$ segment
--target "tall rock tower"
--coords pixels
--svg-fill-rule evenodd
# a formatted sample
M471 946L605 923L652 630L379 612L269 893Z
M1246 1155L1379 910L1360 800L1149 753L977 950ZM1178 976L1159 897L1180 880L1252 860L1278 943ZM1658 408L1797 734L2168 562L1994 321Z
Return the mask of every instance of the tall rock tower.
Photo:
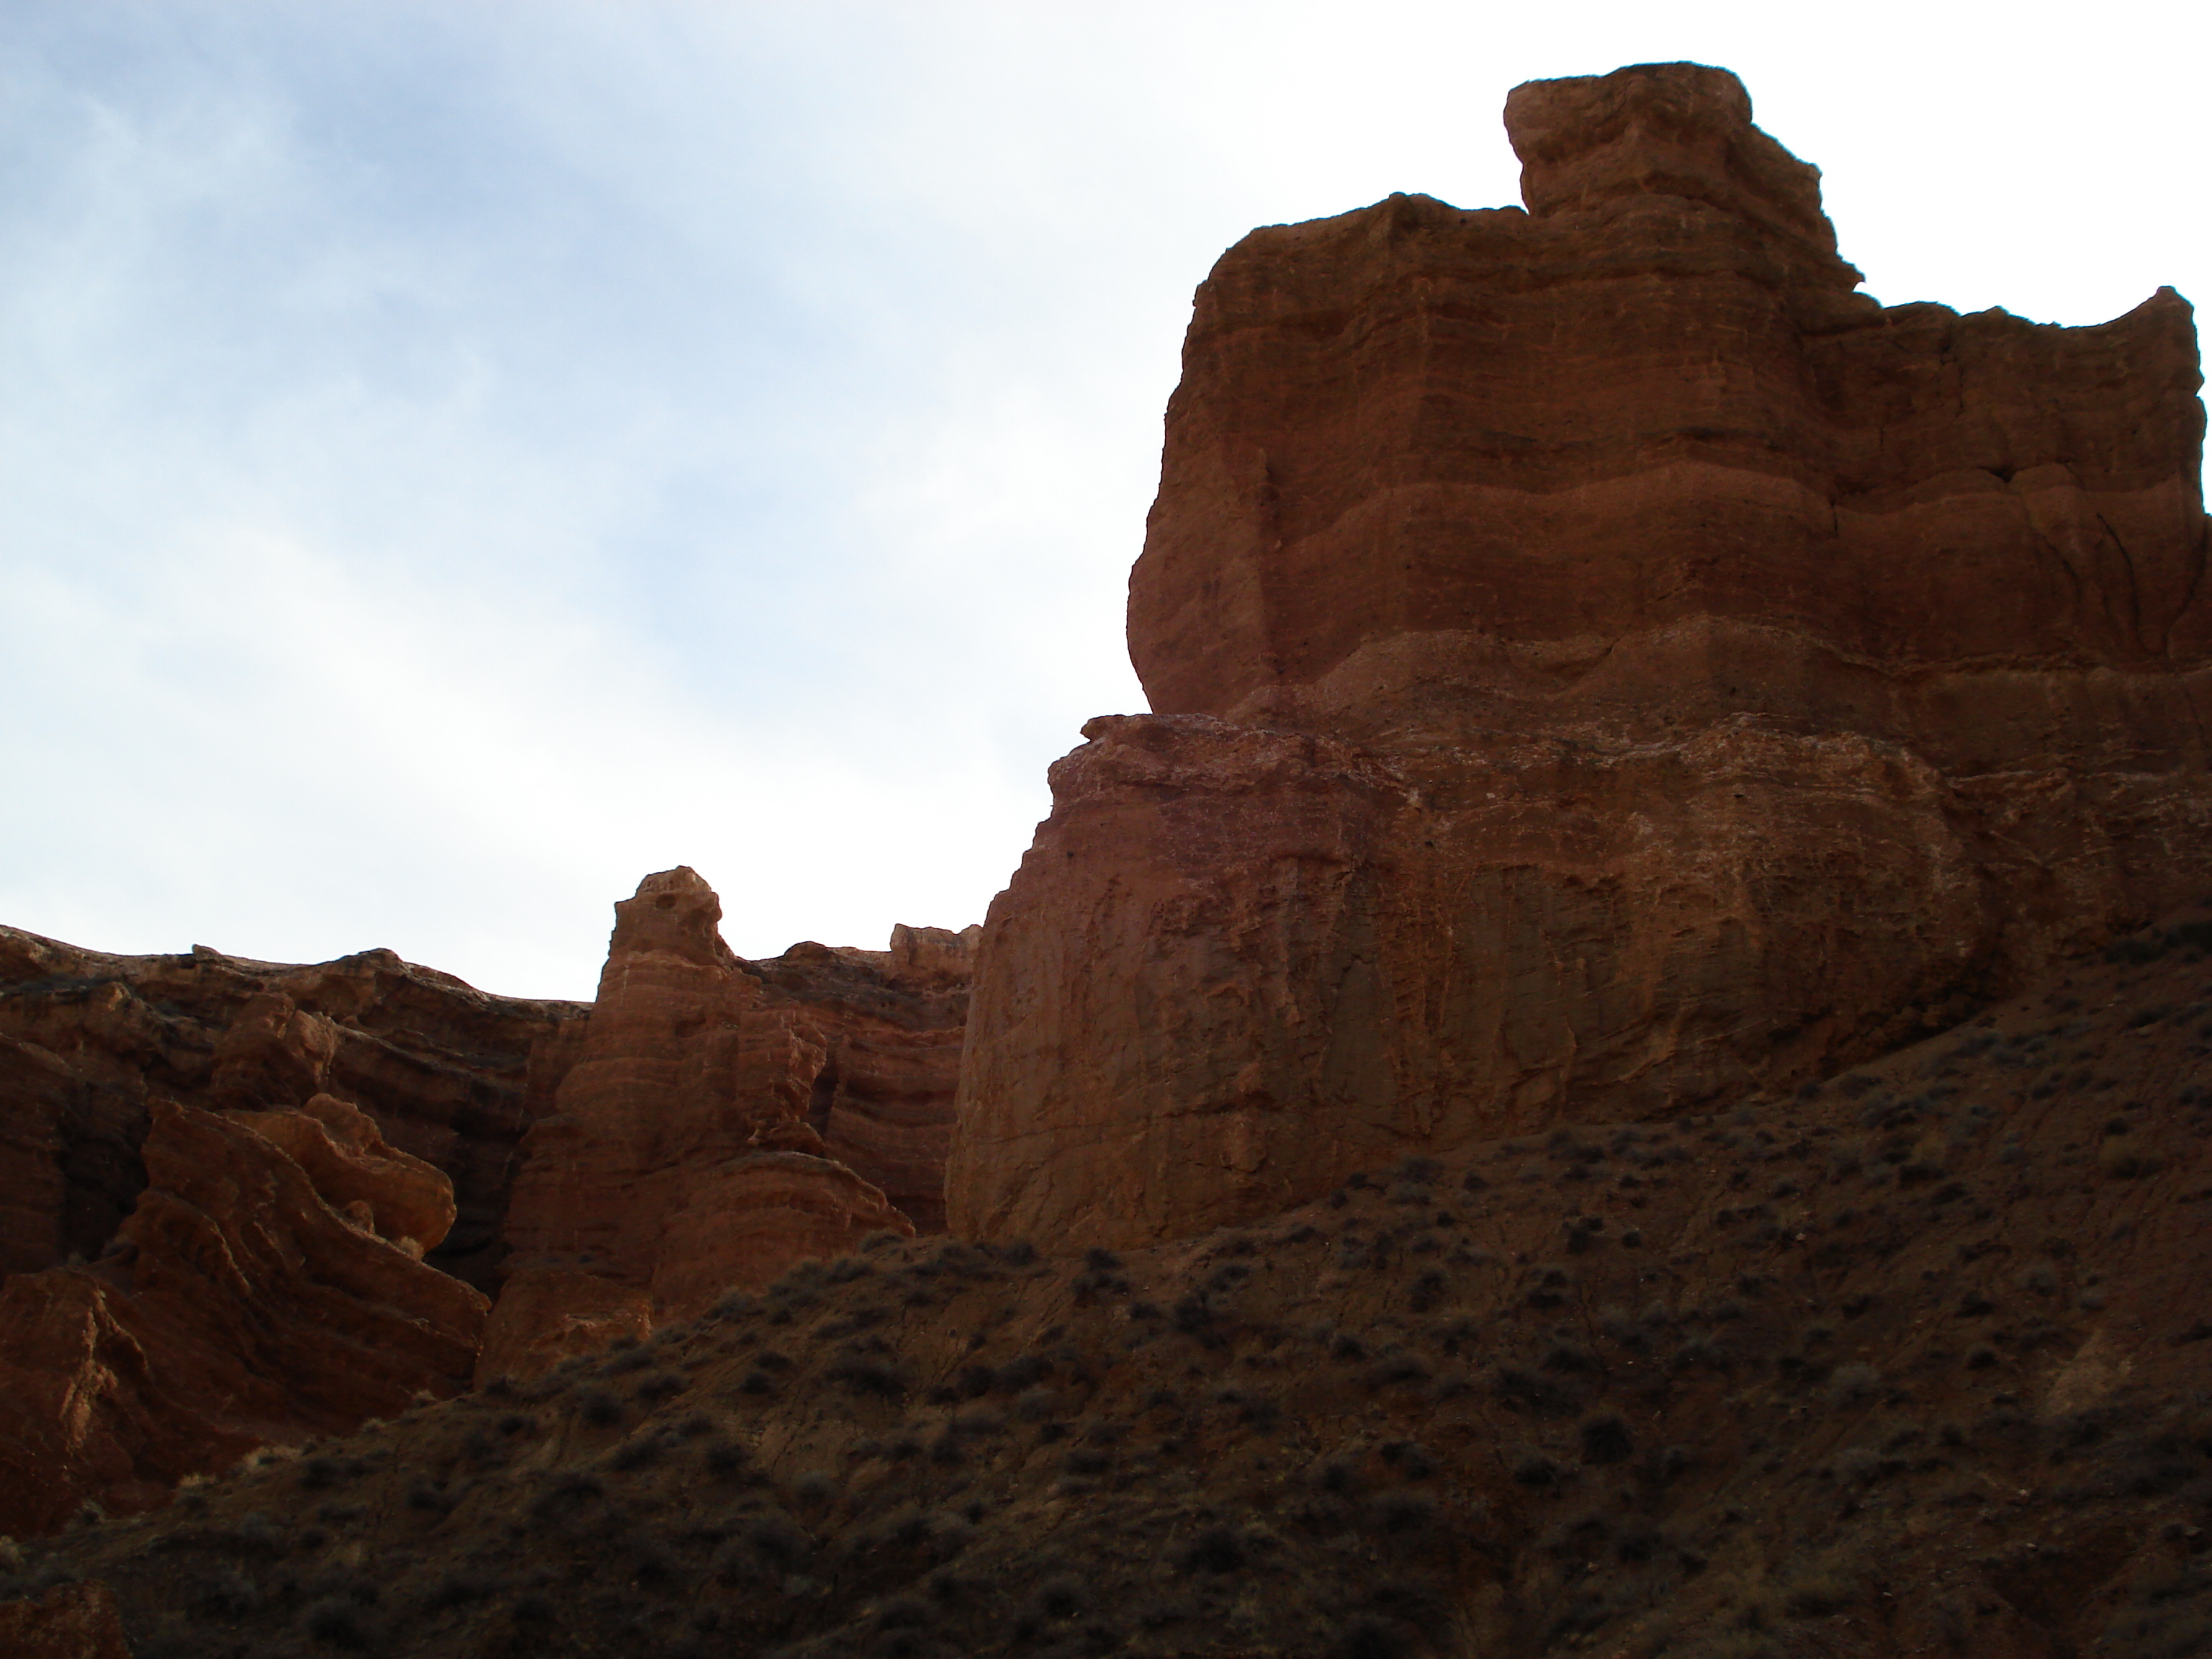
M1131 584L1129 647L1155 713L1096 720L1052 775L1056 806L986 927L971 1012L948 1198L957 1232L1131 1243L1270 1212L1395 1156L1577 1121L1661 1116L1793 1084L1949 1022L2044 966L2203 890L2212 823L2205 736L2212 644L2199 465L2204 420L2190 307L2169 289L2107 325L2069 329L1863 296L1820 208L1817 173L1752 125L1745 89L1725 70L1677 63L1519 87L1505 106L1527 208L1470 211L1402 195L1338 218L1256 231L1224 255L1199 294L1167 428L1161 489Z

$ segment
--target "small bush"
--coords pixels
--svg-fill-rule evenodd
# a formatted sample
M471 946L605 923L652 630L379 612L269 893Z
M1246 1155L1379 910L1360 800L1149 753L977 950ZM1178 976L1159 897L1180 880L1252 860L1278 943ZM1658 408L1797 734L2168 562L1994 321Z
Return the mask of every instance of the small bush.
M1320 1459L1310 1467L1310 1474L1315 1484L1324 1491L1339 1496L1346 1495L1357 1490L1359 1483L1357 1463L1350 1458L1336 1456Z
M1057 1575L1048 1579L1038 1587L1033 1603L1036 1612L1047 1620L1062 1620L1072 1618L1082 1611L1089 1600L1089 1590L1085 1580L1073 1573Z
M1242 1571L1249 1559L1249 1547L1243 1534L1234 1527L1218 1525L1206 1528L1177 1549L1173 1558L1176 1569L1185 1575L1198 1573L1224 1575Z
M312 1638L331 1646L356 1650L370 1646L370 1632L362 1607L349 1597L328 1597L312 1604L302 1617L302 1627Z
M787 1569L799 1563L812 1548L812 1538L781 1510L769 1510L750 1518L744 1531L744 1541L759 1557Z
M1440 1465L1434 1455L1419 1443L1412 1441L1398 1441L1387 1443L1381 1448L1381 1455L1385 1463L1395 1468L1407 1479L1417 1480L1431 1478L1438 1472Z
M2131 1135L2118 1135L2104 1141L2098 1149L2097 1162L2100 1170L2106 1176L2117 1179L2136 1179L2155 1172L2159 1166L2157 1159L2148 1152Z
M1363 1613L1353 1617L1339 1633L1329 1650L1329 1659L1407 1659L1414 1651L1407 1631L1395 1622L1376 1615Z
M629 1473L648 1466L659 1461L666 1447L659 1432L646 1430L630 1437L616 1448L608 1459L610 1466L617 1471Z
M185 1601L190 1611L200 1616L227 1620L246 1617L258 1610L262 1602L260 1591L253 1581L234 1568L217 1568L201 1582L185 1588Z
M574 1408L577 1416L588 1425L603 1428L612 1426L621 1422L624 1414L623 1405L612 1395L597 1388L586 1388L577 1391L574 1398Z
M532 1505L534 1514L544 1520L580 1507L603 1496L605 1488L599 1478L587 1473L571 1471L555 1477L539 1493Z
M1633 1439L1627 1421L1617 1412L1606 1412L1585 1419L1579 1426L1579 1437L1584 1462L1595 1465L1614 1465L1626 1461L1633 1452Z
M1429 1367L1415 1355L1409 1353L1388 1356L1370 1371L1367 1380L1370 1387L1379 1389L1403 1384L1425 1382L1433 1375Z
M1871 1364L1857 1362L1838 1365L1831 1374L1827 1389L1828 1397L1832 1406L1844 1407L1859 1404L1872 1397L1881 1386L1881 1375Z
M1883 1464L1882 1454L1875 1447L1858 1446L1847 1449L1837 1455L1831 1465L1831 1473L1840 1484L1856 1486L1869 1484L1878 1477Z
M1562 1483L1565 1471L1557 1461L1536 1448L1523 1446L1516 1449L1508 1457L1508 1473L1516 1483L1534 1490L1551 1490Z
M410 1510L439 1515L449 1513L456 1505L457 1499L434 1482L419 1480L410 1486L404 1500Z
M485 1600L493 1591L493 1585L481 1575L462 1570L445 1572L423 1597L424 1610L434 1613Z
M318 1455L305 1460L300 1467L299 1485L305 1491L325 1490L340 1484L349 1478L349 1470L337 1460L328 1456Z
M1375 1530L1391 1534L1406 1534L1425 1531L1433 1524L1437 1506L1434 1499L1425 1494L1405 1490L1392 1490L1378 1494L1368 1505L1368 1522Z

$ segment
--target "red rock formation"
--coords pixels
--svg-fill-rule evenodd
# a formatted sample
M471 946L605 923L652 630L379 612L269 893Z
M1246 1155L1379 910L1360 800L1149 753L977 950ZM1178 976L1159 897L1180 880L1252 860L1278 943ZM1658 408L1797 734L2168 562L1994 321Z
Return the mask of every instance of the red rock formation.
M2189 307L2168 290L2106 325L2069 330L1861 296L1819 207L1816 174L1756 130L1732 76L1680 64L1519 88L1506 106L1529 209L1470 212L1403 196L1331 221L1257 231L1224 257L1199 295L1130 614L1131 652L1158 714L1097 721L1053 774L1055 810L989 920L978 965L947 1196L956 1232L1119 1243L1185 1232L1283 1207L1384 1158L1576 1119L1664 1115L1870 1054L2197 892L2212 828L2203 735L2212 626L2198 469L2203 419Z
M606 1279L647 1297L655 1320L690 1316L729 1286L764 1284L797 1260L836 1253L879 1228L910 1234L913 1225L878 1188L834 1158L810 1117L830 1048L809 1006L769 991L720 940L719 898L694 872L684 867L646 878L634 897L617 905L616 930L580 1054L559 1085L554 1113L531 1127L507 1221L509 1284L523 1292L495 1321L488 1366L557 1352L570 1339L548 1336L542 1322L569 1318L558 1288L579 1273ZM841 957L816 945L798 951L795 972Z
M468 1385L489 1306L482 1294L420 1260L450 1222L453 1205L428 1197L423 1167L393 1152L349 1109L325 1098L315 1113L227 1116L159 1100L142 1151L148 1182L112 1253L95 1264L11 1276L0 1289L0 1534L48 1531L89 1498L113 1513L155 1506L183 1475L222 1467L258 1443L353 1429L368 1416L394 1413L422 1392L446 1395ZM311 1168L290 1157L279 1142L302 1147Z
M297 1112L239 1112L230 1116L276 1146L302 1168L328 1205L385 1238L421 1255L436 1247L449 1233L457 1215L451 1180L430 1165L387 1145L368 1116L331 1096L318 1094Z
M945 1231L944 1175L951 1134L977 926L963 932L899 925L893 928L890 950L878 952L803 943L777 958L749 963L748 970L762 978L770 997L798 1004L823 1044L824 1059L814 1083L807 1121L822 1136L827 1153L877 1187L924 1233Z
M492 1285L509 1184L524 1127L547 1107L588 1005L496 998L381 950L304 967L253 962L199 948L185 956L122 957L94 952L0 927L0 1272L29 1272L101 1253L145 1184L138 1149L148 1131L149 1099L158 1096L216 1109L292 1109L321 1093L361 1109L392 1146L450 1175L459 1213L435 1264L481 1285Z

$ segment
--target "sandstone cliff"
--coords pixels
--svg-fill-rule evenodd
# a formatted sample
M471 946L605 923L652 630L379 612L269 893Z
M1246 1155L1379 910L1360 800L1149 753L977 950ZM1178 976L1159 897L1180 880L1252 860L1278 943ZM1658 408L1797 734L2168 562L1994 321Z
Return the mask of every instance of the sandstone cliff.
M148 1182L108 1252L94 1263L10 1276L0 1290L0 1534L48 1531L90 1498L112 1514L155 1507L184 1476L226 1467L259 1443L354 1429L368 1417L398 1411L420 1395L451 1395L470 1382L489 1304L482 1293L422 1262L453 1218L450 1186L443 1176L387 1145L361 1113L324 1096L307 1111L225 1115L160 1100L140 1152Z
M1225 255L1199 294L1129 614L1130 647L1156 714L1096 721L1053 775L1054 811L991 915L979 958L947 1197L962 1235L1133 1243L1281 1210L1361 1165L1577 1120L1668 1118L1728 1095L1786 1087L1942 1025L2061 958L2195 895L2212 827L2203 730L2212 623L2199 467L2203 418L2190 308L2169 290L2106 325L2067 329L1863 296L1820 208L1816 173L1751 125L1743 88L1724 71L1676 64L1519 88L1506 105L1528 208L1471 211L1405 196L1332 220L1258 231Z
M307 967L252 962L201 948L186 956L116 957L0 928L0 1328L17 1399L0 1428L0 1465L19 1496L0 1510L0 1533L52 1527L90 1495L113 1510L155 1504L179 1477L228 1464L258 1444L344 1427L474 1373L485 1302L447 1273L491 1290L514 1242L524 1252L501 1296L490 1371L531 1369L546 1356L597 1348L878 1228L938 1230L973 934L899 927L886 952L804 945L770 962L742 963L714 932L718 903L696 878L676 872L634 907L597 1006L496 998L380 951ZM526 1197L513 1230L508 1210L527 1129L544 1120ZM388 1351L359 1364L359 1341Z
M890 953L801 945L769 963L743 963L720 938L720 899L694 872L682 868L651 876L621 905L597 1001L550 1115L531 1127L507 1224L507 1276L482 1364L483 1375L525 1374L614 1334L696 1314L732 1286L758 1286L801 1260L834 1254L877 1230L912 1234L916 1223L885 1194L889 1187L937 1224L965 987L966 939L939 930L899 929Z
M100 1254L146 1182L139 1150L157 1097L216 1109L290 1109L324 1092L362 1109L392 1145L451 1176L458 1215L434 1263L485 1289L493 1287L507 1194L522 1130L547 1108L563 1060L562 1032L577 1029L588 1005L496 997L380 950L307 966L253 962L199 947L188 954L133 957L104 954L0 927L0 1272L26 1273Z

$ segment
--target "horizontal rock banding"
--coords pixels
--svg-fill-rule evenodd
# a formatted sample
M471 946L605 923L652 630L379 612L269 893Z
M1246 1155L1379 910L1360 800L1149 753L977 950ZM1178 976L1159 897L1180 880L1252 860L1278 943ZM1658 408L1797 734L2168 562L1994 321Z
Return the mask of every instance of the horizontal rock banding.
M1589 1117L1662 1116L1802 1079L1897 1042L2195 893L2212 825L2203 732L2212 689L2197 356L2188 305L2167 290L2110 325L2070 330L1861 296L1819 206L1816 174L1749 125L1749 100L1726 72L1678 64L1517 88L1506 109L1529 209L1470 212L1402 196L1340 218L1258 231L1225 255L1199 294L1129 612L1130 648L1156 714L1097 722L1054 773L1054 811L986 927L947 1190L955 1231L1135 1243L1260 1215L1386 1158Z

